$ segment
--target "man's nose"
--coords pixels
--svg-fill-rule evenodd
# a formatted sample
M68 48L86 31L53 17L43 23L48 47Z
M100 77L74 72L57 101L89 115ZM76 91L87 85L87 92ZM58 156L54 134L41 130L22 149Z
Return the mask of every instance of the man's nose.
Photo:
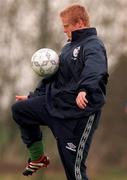
M66 30L64 28L64 33L66 33Z
M67 29L65 28L63 29L64 33L67 33Z

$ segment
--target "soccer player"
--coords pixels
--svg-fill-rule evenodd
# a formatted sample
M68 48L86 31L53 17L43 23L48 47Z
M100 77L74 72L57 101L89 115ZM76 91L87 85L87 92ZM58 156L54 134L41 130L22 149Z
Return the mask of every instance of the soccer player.
M49 165L49 158L45 155L42 138L42 133L40 129L40 125L48 126L56 139L58 149L65 171L68 180L88 180L86 173L86 167L85 163L89 150L93 135L98 125L102 108L105 102L106 86L108 78L107 65L107 60L106 51L103 42L98 38L96 29L90 26L90 19L85 7L81 5L75 4L64 9L60 12L60 16L63 26L64 32L67 36L67 43L62 49L59 57L60 61L60 65L56 74L47 79L43 79L33 93L29 93L28 97L20 96L16 96L17 101L12 107L13 118L18 125L20 129L22 139L28 149L29 155L29 160L23 173L25 176L31 175L39 169Z

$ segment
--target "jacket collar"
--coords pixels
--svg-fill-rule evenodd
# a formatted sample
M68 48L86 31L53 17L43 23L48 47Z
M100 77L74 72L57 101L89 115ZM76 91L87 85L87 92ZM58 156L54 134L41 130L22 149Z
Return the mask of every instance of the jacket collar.
M77 41L78 40L87 38L89 36L93 35L97 35L97 33L96 28L83 28L85 29L80 29L72 32L72 38L71 42Z

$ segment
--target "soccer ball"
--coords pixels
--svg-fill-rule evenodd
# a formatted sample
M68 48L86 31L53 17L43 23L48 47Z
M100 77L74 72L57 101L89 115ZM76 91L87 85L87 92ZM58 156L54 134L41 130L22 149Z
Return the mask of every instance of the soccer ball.
M59 58L57 54L54 50L47 48L44 48L37 50L32 56L31 60L32 68L38 75L44 77L42 78L46 78L52 75L58 70L59 64Z

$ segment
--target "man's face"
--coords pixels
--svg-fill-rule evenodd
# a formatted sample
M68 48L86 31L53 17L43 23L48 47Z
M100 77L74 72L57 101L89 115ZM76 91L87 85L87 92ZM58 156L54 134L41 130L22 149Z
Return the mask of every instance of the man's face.
M72 35L72 31L74 31L80 28L80 23L78 23L74 24L74 25L70 23L67 17L63 17L61 18L62 22L64 31L64 34L65 32L67 36L71 41Z

